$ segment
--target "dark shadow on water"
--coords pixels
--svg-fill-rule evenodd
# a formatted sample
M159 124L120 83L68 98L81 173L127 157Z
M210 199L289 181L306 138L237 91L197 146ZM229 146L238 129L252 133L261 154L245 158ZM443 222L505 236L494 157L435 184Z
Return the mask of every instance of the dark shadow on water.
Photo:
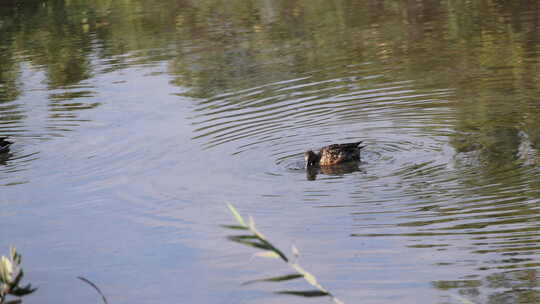
M320 174L334 176L338 176L355 172L359 171L364 172L364 170L359 167L359 162L353 161L355 162L349 162L341 164L331 166L311 167L306 168L306 174L307 180L316 180L318 175Z

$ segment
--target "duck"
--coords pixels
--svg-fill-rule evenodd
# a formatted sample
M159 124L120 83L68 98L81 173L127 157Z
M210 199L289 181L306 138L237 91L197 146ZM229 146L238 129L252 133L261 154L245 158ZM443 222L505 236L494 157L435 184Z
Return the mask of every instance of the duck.
M333 144L323 147L317 152L309 150L304 153L304 156L307 168L319 166L323 167L328 166L332 166L340 164L351 161L360 161L360 150L366 146L360 146L363 141L358 142L338 144Z
M9 148L12 143L13 145L13 142L7 140L7 137L0 137L0 153L4 153L9 151Z

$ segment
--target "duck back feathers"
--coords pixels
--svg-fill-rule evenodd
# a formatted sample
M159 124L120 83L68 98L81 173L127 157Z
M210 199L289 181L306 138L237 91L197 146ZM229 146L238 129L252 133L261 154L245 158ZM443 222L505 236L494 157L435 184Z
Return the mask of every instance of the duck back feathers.
M307 166L315 165L326 166L330 166L350 161L360 161L360 150L365 147L359 145L363 142L361 141L357 142L338 144L334 144L321 148L317 154L311 151L306 152L306 160Z

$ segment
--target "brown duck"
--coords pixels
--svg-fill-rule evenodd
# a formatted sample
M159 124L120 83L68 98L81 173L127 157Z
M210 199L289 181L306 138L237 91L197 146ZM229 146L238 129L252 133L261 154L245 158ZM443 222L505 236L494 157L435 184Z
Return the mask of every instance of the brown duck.
M361 141L357 142L340 144L334 144L320 148L319 152L314 152L310 150L304 153L304 157L306 162L306 167L321 166L330 166L339 164L350 161L360 161L360 150L365 147L359 145L363 142Z
M14 143L8 141L6 137L0 137L0 153L4 153L9 151L9 146Z

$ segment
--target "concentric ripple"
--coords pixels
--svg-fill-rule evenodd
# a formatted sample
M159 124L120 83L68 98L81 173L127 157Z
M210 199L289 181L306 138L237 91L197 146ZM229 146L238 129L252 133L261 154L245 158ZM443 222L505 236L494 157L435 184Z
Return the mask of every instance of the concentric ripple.
M443 110L447 101L445 97L451 94L451 90L419 91L414 81L394 81L381 74L370 75L369 64L351 67L350 75L334 78L327 78L323 75L314 74L281 82L272 83L236 92L217 96L200 103L193 118L195 139L201 140L206 149L232 142L236 147L235 155L258 148L270 149L278 164L289 158L296 157L301 150L337 141L369 139L371 133L381 133L383 129L402 128L415 128L428 119L443 121L435 128L444 129L444 121L450 118ZM417 111L411 112L411 107Z
M478 137L475 133L456 131L455 126L459 118L455 108L456 97L452 89L430 87L418 80L396 81L391 75L397 71L379 67L376 71L368 63L351 67L348 75L335 77L330 73L316 72L286 81L266 84L213 97L198 104L193 117L194 140L210 150L226 144L232 152L231 157L248 158L252 155L264 155L273 160L266 173L276 178L299 173L305 174L307 180L317 180L315 184L306 184L304 202L324 207L349 207L355 224L350 235L355 238L395 237L406 242L410 248L436 248L440 251L461 251L463 247L472 254L500 253L525 256L538 250L532 245L540 239L537 222L540 217L537 206L540 201L537 178L538 172L534 159L535 153L524 131L516 131L522 141L516 151L502 151L503 145L486 146L491 142ZM305 172L302 152L329 144L364 139L366 147L362 152L362 160L358 167L332 170L321 169L316 172ZM507 267L502 259L493 258L494 266L482 265L487 269L494 267ZM532 259L524 258L522 262L511 263L508 267L518 267L532 264ZM511 129L496 134L511 134L515 132ZM439 259L435 263L458 263ZM492 153L499 153L503 158L494 158Z

